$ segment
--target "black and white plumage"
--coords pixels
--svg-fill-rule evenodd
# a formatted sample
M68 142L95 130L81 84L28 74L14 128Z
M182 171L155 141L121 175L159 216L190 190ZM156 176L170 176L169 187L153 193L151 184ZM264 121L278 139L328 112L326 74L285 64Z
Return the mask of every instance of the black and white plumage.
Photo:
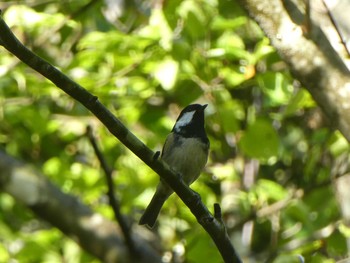
M195 181L199 176L207 161L209 148L209 141L206 134L204 126L204 111L207 105L191 104L182 110L171 132L167 137L163 147L161 158L163 160L175 171L180 174L181 177L184 182L189 185ZM173 192L173 191L166 183L161 180L158 185L155 193L150 203L141 218L139 224L143 225L145 224L152 228L164 203Z

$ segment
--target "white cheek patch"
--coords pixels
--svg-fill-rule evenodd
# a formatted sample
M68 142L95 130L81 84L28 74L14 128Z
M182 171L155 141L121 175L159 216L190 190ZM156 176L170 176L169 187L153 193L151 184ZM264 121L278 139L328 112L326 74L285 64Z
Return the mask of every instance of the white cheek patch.
M182 128L181 127L185 126L191 122L194 114L196 112L194 111L190 111L192 112L188 112L184 113L182 117L176 122L175 126L175 130L178 131Z

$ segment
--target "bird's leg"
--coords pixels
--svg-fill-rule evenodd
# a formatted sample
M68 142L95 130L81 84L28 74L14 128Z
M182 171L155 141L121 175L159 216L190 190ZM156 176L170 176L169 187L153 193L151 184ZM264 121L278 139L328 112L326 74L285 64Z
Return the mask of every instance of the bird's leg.
M155 161L158 160L158 159L160 155L160 151L156 151L153 156L153 160Z
M201 198L200 194L195 191L191 189L193 194L191 200L191 202L195 204L196 205L197 205L201 202Z
M179 181L185 182L183 181L183 177L181 173L177 172L174 171Z

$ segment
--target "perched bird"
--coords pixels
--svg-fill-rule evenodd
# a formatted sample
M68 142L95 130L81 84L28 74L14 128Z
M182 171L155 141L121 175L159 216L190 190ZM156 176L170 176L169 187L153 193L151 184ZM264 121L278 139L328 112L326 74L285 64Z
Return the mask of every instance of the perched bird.
M192 104L184 108L180 114L171 132L167 137L164 144L161 157L173 170L179 174L184 182L188 185L192 183L198 178L208 159L209 143L204 126L204 111L207 106L208 105ZM161 179L158 185L155 193L150 203L146 209L139 222L140 225L147 225L152 228L164 203L173 192L173 190Z

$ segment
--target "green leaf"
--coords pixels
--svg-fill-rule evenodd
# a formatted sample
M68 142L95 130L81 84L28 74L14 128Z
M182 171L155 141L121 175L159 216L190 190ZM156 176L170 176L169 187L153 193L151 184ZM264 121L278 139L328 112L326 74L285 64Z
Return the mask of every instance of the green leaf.
M284 254L280 255L272 262L275 263L299 263L303 262L301 260L302 256L300 255L282 255Z
M0 244L0 262L9 262L10 260L10 256L8 250L5 246L5 244L1 243Z
M181 5L178 7L177 11L179 15L184 20L185 26L186 24L185 30L188 34L191 39L198 39L202 38L206 35L207 31L207 26L206 28L208 21L206 15L204 11L203 5L200 5L199 2L190 0L188 1L182 1Z
M279 72L268 72L258 75L257 77L259 84L263 91L268 97L269 99L267 103L271 106L276 106L288 104L292 95L294 90L289 78L288 78L283 74Z
M331 152L333 156L339 156L344 153L348 151L350 148L349 143L339 131L335 131L334 135L333 135L329 146L330 152Z
M246 78L245 74L238 72L230 67L225 67L218 69L219 71L219 76L227 83L228 87L229 88L233 88L244 82L246 79Z
M255 62L254 64L259 61L266 57L270 54L274 52L275 52L275 50L269 43L269 39L266 37L264 37L256 46L254 50L254 56Z
M201 230L195 238L191 233L192 233L192 231L188 233L188 244L187 259L191 262L208 262L209 258L211 263L216 263L222 262L222 260L218 252L215 248L214 244L207 234L206 234L202 231Z
M348 252L347 243L347 239L337 230L336 230L326 239L327 245L327 250L329 254L334 256L335 257L340 255L347 256L347 250Z
M215 31L222 31L227 32L233 30L242 26L246 24L248 20L247 17L242 16L232 19L228 19L221 16L215 16L215 17L211 25L211 29Z
M4 19L10 27L14 25L18 26L20 23L20 26L24 27L29 30L35 30L38 34L42 27L47 27L54 26L63 22L65 18L62 14L58 13L54 14L47 14L40 12L36 12L35 10L24 5L13 5L7 9L4 15Z
M304 89L299 89L290 99L284 111L284 116L288 116L292 115L296 113L300 110L304 110L306 108L314 107L315 103L310 94Z
M279 184L273 181L264 179L259 179L254 189L258 199L262 199L263 202L266 201L274 202L279 201L283 199L287 196L287 191Z
M316 263L334 263L337 262L333 259L329 259L331 258L325 256L320 253L313 253L313 255L309 258L311 259L306 258L305 262Z
M155 8L157 9L153 9L151 14L149 26L144 27L140 32L141 36L150 38L155 39L160 39L159 44L166 50L170 50L172 45L173 32L172 31L164 15L164 14L160 8Z
M242 151L249 156L255 158L264 160L268 160L272 157L277 157L279 148L279 138L274 128L270 122L264 119L257 119L254 123L250 124L239 142L239 146Z

